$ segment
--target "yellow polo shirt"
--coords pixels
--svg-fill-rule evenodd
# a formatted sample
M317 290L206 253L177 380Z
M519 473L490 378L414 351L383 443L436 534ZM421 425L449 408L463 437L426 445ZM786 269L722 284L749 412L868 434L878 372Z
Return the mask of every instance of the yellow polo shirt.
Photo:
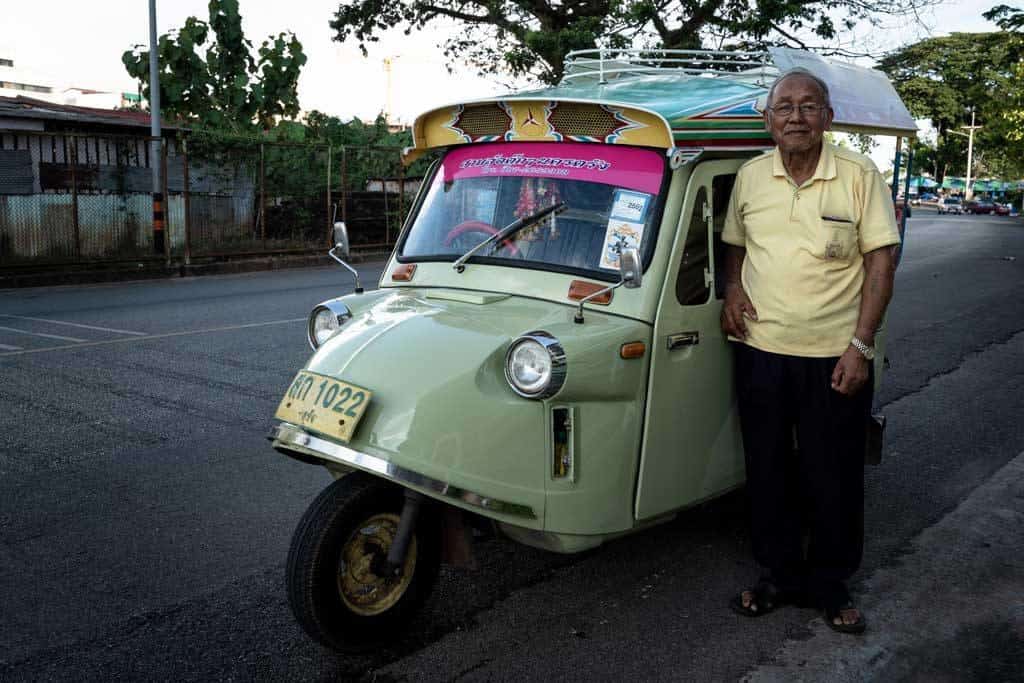
M778 148L744 164L738 172L722 235L723 242L746 248L741 281L757 312L758 321L747 320L748 336L745 343L762 350L791 356L820 357L840 356L848 347L858 319L864 276L862 253L900 243L890 191L873 162L867 157L825 142L813 177L798 187L787 174Z

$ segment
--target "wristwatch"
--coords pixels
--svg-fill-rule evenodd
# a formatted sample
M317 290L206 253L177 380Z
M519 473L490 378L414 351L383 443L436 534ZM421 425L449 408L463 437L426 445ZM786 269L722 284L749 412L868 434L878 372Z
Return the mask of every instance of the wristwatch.
M875 351L874 347L867 345L862 341L855 337L851 338L851 343L864 357L864 358L870 361L874 359L875 355Z

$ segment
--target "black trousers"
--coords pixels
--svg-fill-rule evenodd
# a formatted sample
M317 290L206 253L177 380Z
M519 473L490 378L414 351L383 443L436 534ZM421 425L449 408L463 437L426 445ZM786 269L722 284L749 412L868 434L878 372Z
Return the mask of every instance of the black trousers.
M859 567L863 550L864 446L872 399L873 376L855 396L844 396L830 388L831 376L838 358L814 358L787 356L762 351L743 344L734 344L737 387L746 464L754 557L780 589L802 596L815 607L835 607L850 599L844 583Z

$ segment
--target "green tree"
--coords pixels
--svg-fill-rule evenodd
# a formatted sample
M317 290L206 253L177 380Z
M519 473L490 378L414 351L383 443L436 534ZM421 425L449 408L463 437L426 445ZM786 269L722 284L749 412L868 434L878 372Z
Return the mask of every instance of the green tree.
M1024 10L1004 5L998 5L983 14L986 19L993 21L1002 29L1008 31L1019 31L1024 30Z
M189 16L182 27L158 38L158 46L161 107L166 116L180 118L203 127L237 133L250 133L258 126L266 131L282 118L294 118L299 112L297 81L306 56L298 39L291 32L282 32L263 41L254 56L252 44L243 33L237 0L209 0L209 22ZM137 45L123 53L122 61L131 76L142 83L144 97L149 98L149 46Z
M355 37L365 54L367 44L377 41L380 31L399 26L409 33L441 20L455 20L463 31L442 46L451 63L468 63L484 73L506 71L516 76L528 75L547 83L558 83L564 71L564 56L569 51L599 47L657 47L669 49L695 49L726 46L758 49L773 43L804 47L800 34L828 40L862 20L877 22L881 16L902 16L937 0L758 0L754 5L748 0L564 0L558 3L533 0L344 0L330 24L339 43Z
M402 174L408 177L424 176L431 160L429 155L418 159L406 169L400 170L400 150L413 144L411 132L406 129L392 133L382 113L371 124L355 119L348 122L315 110L306 115L306 139L331 144L335 149L346 148L346 185L351 188L363 188L369 178L395 178Z
M1019 175L1024 154L1024 138L1020 129L1024 107L1024 81L1022 69L1024 42L1020 34L1004 31L986 33L957 33L944 37L927 39L895 51L881 60L879 67L889 75L914 117L928 119L938 134L934 162L937 178L942 178L947 172L963 176L966 164L967 139L953 133L971 122L972 110L976 122L984 127L975 134L976 173L998 175Z

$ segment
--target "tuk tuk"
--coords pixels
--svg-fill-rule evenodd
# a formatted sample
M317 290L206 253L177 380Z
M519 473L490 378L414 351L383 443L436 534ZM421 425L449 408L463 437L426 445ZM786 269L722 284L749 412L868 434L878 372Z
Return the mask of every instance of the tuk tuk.
M290 607L307 634L326 646L347 652L367 648L395 634L428 596L442 561L468 558L473 528L491 528L521 544L571 554L670 519L679 511L743 485L744 465L730 346L721 332L723 224L736 172L745 161L773 146L762 117L768 89L779 73L801 65L830 83L836 130L913 137L915 124L884 74L795 50L774 49L767 53L686 51L594 50L570 54L566 76L554 87L441 107L419 116L405 160L436 154L376 290L355 292L317 305L308 318L308 340L315 352L284 393L270 438L275 449L300 461L324 466L336 479L312 503L296 528L286 567ZM333 256L349 269L346 226L336 223ZM882 378L882 353L878 353L874 377Z

